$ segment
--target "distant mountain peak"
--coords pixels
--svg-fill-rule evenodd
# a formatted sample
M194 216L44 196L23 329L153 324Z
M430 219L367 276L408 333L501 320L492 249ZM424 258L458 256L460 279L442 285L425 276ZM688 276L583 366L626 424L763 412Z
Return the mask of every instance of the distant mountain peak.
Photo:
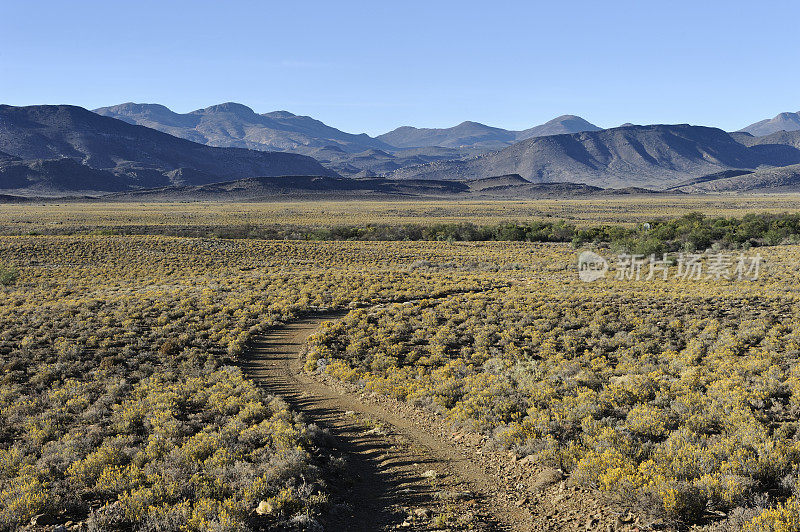
M63 105L16 107L0 105L0 152L19 158L17 162L5 162L0 172L0 189L22 189L36 187L53 191L104 191L174 184L174 180L199 183L248 176L307 175L336 175L312 158L297 154L205 146L159 131L74 106ZM175 115L184 120L187 115Z
M530 138L498 151L483 154L477 157L431 163L399 169L387 176L394 179L476 179L496 175L518 174L524 179L537 183L572 181L603 187L628 187L665 188L676 181L729 169L756 168L764 164L775 165L800 164L800 150L790 145L751 149L720 129L683 124L634 126Z
M536 137L563 134L571 134L589 131L599 131L601 128L576 115L568 115L570 114L557 117L542 124L517 133L517 140L523 140Z
M515 133L502 129L493 127L474 121L465 121L455 126L447 128L418 128L410 126L401 126L376 138L392 146L400 148L438 147L457 148L471 148L483 151L502 148L512 143L515 139Z
M202 113L206 114L213 113L231 113L240 116L244 116L248 117L257 114L250 107L236 102L226 102L195 111L193 112L198 114Z
M576 115L562 115L538 126L522 131L513 131L495 127L473 121L465 121L451 128L417 128L409 126L402 126L377 137L388 144L402 148L442 146L440 147L472 148L480 152L493 149L501 149L519 141L534 137L588 131L597 131L601 128Z
M120 111L159 111L172 113L172 111L164 105L155 103L144 103L126 102L121 104L100 108L101 109L106 109ZM98 110L94 110L96 113Z
M454 127L473 127L486 128L490 128L492 127L479 122L473 121L463 121L463 122Z
M145 126L195 142L217 147L234 147L268 151L285 151L307 155L324 146L336 145L349 153L357 153L369 148L392 149L389 145L368 136L346 133L307 116L299 116L284 110L258 114L248 106L234 102L225 102L183 114L175 113L162 106L158 112L148 104L125 104L95 110L98 114Z
M796 131L800 130L800 112L781 112L773 118L760 121L750 125L738 131L741 132L749 133L755 136L764 136L781 131Z
M290 112L284 110L275 111L261 114L261 116L276 119L294 118L294 117L298 116Z

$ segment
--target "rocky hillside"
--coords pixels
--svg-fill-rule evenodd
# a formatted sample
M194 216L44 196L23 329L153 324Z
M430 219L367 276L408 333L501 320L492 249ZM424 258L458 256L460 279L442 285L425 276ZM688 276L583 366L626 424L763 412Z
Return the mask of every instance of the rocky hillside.
M793 113L791 112L784 112L771 119L763 120L750 125L740 130L740 132L745 132L757 137L768 135L781 131L796 131L800 130L800 112Z
M13 157L4 159L0 169L0 191L32 189L39 193L49 191L111 191L133 188L145 188L175 184L198 184L254 176L303 175L337 175L309 157L287 153L258 151L236 148L216 148L188 141L154 130L96 114L83 108L67 105L16 107L2 105L0 109L0 151Z
M667 188L687 179L729 169L754 169L762 165L781 166L800 163L800 149L784 144L763 144L747 146L720 129L686 125L653 125L649 126L630 126L592 132L539 137L520 142L502 150L464 160L439 162L397 170L390 177L398 179L477 179L490 176L515 173L534 183L553 182L576 182L606 188L636 187Z
M473 154L504 148L518 141L534 137L588 131L598 131L600 128L579 117L572 115L563 115L540 125L521 131L508 130L489 126L476 122L467 121L450 128L419 128L404 126L379 136L377 138L391 145L405 148L438 146L468 150Z
M356 153L371 149L391 149L388 145L365 134L354 134L346 133L307 116L298 116L286 111L280 111L258 114L248 107L239 103L229 102L182 114L176 113L162 105L128 103L95 109L95 113L151 128L199 143L219 147L235 147L266 151L285 151L304 154L313 149L334 146L348 153Z
M727 172L690 181L676 186L673 190L690 193L779 193L800 192L800 164L782 167L765 168L750 172L744 171L737 171Z

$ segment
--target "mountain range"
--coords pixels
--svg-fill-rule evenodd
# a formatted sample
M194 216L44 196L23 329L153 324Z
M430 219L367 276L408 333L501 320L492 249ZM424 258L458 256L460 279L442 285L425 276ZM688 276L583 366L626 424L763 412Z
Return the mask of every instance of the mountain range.
M435 146L431 147L399 149L392 151L372 149L357 153L348 153L335 146L327 146L304 152L329 168L344 176L357 177L367 177L384 175L400 168L428 163L434 161L457 159L465 156L469 153L463 150Z
M466 180L501 174L518 174L533 183L571 181L602 187L630 187L667 188L679 181L729 169L755 169L761 166L782 166L800 163L800 149L792 144L794 136L777 133L772 137L757 138L745 133L737 134L742 143L721 129L687 125L650 125L621 127L598 131L538 137L522 141L502 150L467 159L437 162L397 170L388 176L395 179L445 179Z
M520 140L536 136L599 130L596 126L577 116L566 115L522 131L511 131L474 122L466 122L450 128L436 129L421 129L405 126L374 138L367 135L346 133L307 116L298 116L286 111L257 114L250 108L239 103L229 102L182 114L174 112L162 105L127 103L95 109L96 113L130 123L148 127L195 142L218 147L236 147L267 151L276 150L309 155L343 175L374 175L388 172L398 168L438 160L460 158L506 147Z
M533 184L517 175L505 175L469 181L422 180L391 180L380 178L345 178L302 176L288 176L261 178L252 178L195 186L171 186L143 190L122 192L103 196L102 201L136 202L145 201L174 202L179 201L241 201L337 199L378 199L387 200L410 199L450 199L465 200L488 199L523 199L630 194L655 194L659 192L637 189L610 190L577 183L555 183ZM10 202L15 198L0 198L0 202Z
M603 130L571 114L523 131L511 131L470 122L443 129L400 128L376 138L346 133L313 119L284 112L257 114L241 104L227 103L180 115L161 105L125 104L92 112L76 106L0 106L0 193L39 196L117 192L176 187L201 194L199 187L247 178L291 176L290 183L304 183L302 176L327 177L326 186L372 194L425 195L450 190L443 181L463 184L473 196L481 179L510 175L525 182L492 186L492 195L499 189L510 196L560 192L580 193L580 186L636 192L643 188L684 192L800 189L791 168L785 172L775 169L800 164L800 131L779 131L759 136L744 131L729 133L715 128L685 125L629 125ZM276 185L268 190L279 195L293 188ZM278 145L299 153L268 151ZM298 187L306 193L322 181ZM341 181L341 176L358 179L358 184ZM365 180L374 177L386 178L382 182Z
M0 189L46 193L62 191L109 191L183 184L201 184L252 176L305 175L338 175L310 157L290 153L257 151L238 148L218 148L192 142L151 129L100 115L79 107L66 105L17 107L0 105L0 149L6 156L0 160Z
M265 151L284 151L306 154L307 150L332 146L348 153L356 153L371 149L391 149L392 147L365 134L354 134L346 133L307 116L300 116L284 111L257 114L251 108L238 103L228 102L183 114L175 113L163 105L127 103L93 110L98 114L118 119L129 123L148 127L195 142L217 147L234 147Z
M403 126L376 138L394 146L406 148L439 146L454 148L471 148L487 150L504 148L516 142L534 137L589 131L597 131L602 129L577 116L571 115L563 115L537 126L521 131L516 131L487 126L476 122L467 121L450 128L439 129L417 128L409 126Z
M161 105L128 103L96 109L97 113L159 130L183 138L212 146L248 148L258 150L278 150L312 156L327 167L343 176L359 177L376 176L401 176L421 165L463 159L468 167L470 158L505 149L525 140L556 135L599 132L601 128L576 115L563 115L537 126L517 131L494 127L472 121L466 121L449 128L421 128L403 126L373 138L365 134L346 133L307 116L300 116L284 111L257 114L250 107L237 103L229 102L182 114L176 113ZM800 113L781 113L777 117L750 125L733 135L748 134L754 137L768 136L783 130L792 131L800 129ZM713 161L700 161L696 172L701 173L716 168ZM573 170L573 164L551 173L544 168L540 173L556 174ZM596 166L603 162L589 162L589 173L597 177ZM654 173L666 176L671 172L669 168ZM624 168L616 167L608 170L617 175ZM463 167L461 163L447 163L447 167ZM684 169L680 163L672 169L678 173ZM588 171L579 166L578 178ZM496 173L500 173L514 168L498 168ZM755 142L739 137L746 145ZM766 164L778 164L773 160Z

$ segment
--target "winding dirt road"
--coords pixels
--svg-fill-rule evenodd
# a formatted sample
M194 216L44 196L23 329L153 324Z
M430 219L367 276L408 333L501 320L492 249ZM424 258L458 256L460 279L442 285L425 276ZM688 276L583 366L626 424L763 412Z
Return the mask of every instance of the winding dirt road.
M347 473L330 484L334 499L348 502L330 516L325 527L335 531L421 530L464 529L483 530L612 530L613 516L584 491L556 481L536 492L520 482L537 478L523 463L500 464L516 461L488 453L478 444L462 446L448 429L406 404L378 399L314 380L303 371L305 341L325 321L342 317L345 312L312 315L301 318L257 337L244 354L242 368L249 377L283 399L309 422L326 429L332 436L330 445L335 455L345 457Z
M348 490L340 495L351 504L349 510L333 517L328 526L337 530L375 530L399 528L427 529L444 523L443 519L466 522L488 530L523 530L520 510L512 511L493 500L491 487L497 483L450 445L419 429L411 419L373 404L363 402L356 396L333 389L312 379L304 373L302 351L306 340L326 319L336 319L345 313L317 315L300 319L258 337L245 354L242 367L246 374L274 394L283 398L294 410L303 414L307 420L327 429L333 437L335 448L344 455L355 478Z

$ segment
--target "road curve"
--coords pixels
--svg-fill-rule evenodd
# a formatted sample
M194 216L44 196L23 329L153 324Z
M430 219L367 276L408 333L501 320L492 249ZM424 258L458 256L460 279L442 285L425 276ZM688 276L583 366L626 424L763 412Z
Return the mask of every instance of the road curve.
M303 350L306 340L324 321L341 317L345 312L319 314L303 317L256 337L242 356L242 368L247 376L287 402L293 410L302 414L308 422L315 423L331 433L336 451L345 457L353 479L338 496L349 503L342 512L335 512L326 524L332 530L355 530L428 529L437 527L436 518L442 515L471 522L474 528L488 530L529 530L530 513L507 503L497 492L502 483L453 446L400 412L372 402L362 401L357 395L334 389L313 379L303 372Z

